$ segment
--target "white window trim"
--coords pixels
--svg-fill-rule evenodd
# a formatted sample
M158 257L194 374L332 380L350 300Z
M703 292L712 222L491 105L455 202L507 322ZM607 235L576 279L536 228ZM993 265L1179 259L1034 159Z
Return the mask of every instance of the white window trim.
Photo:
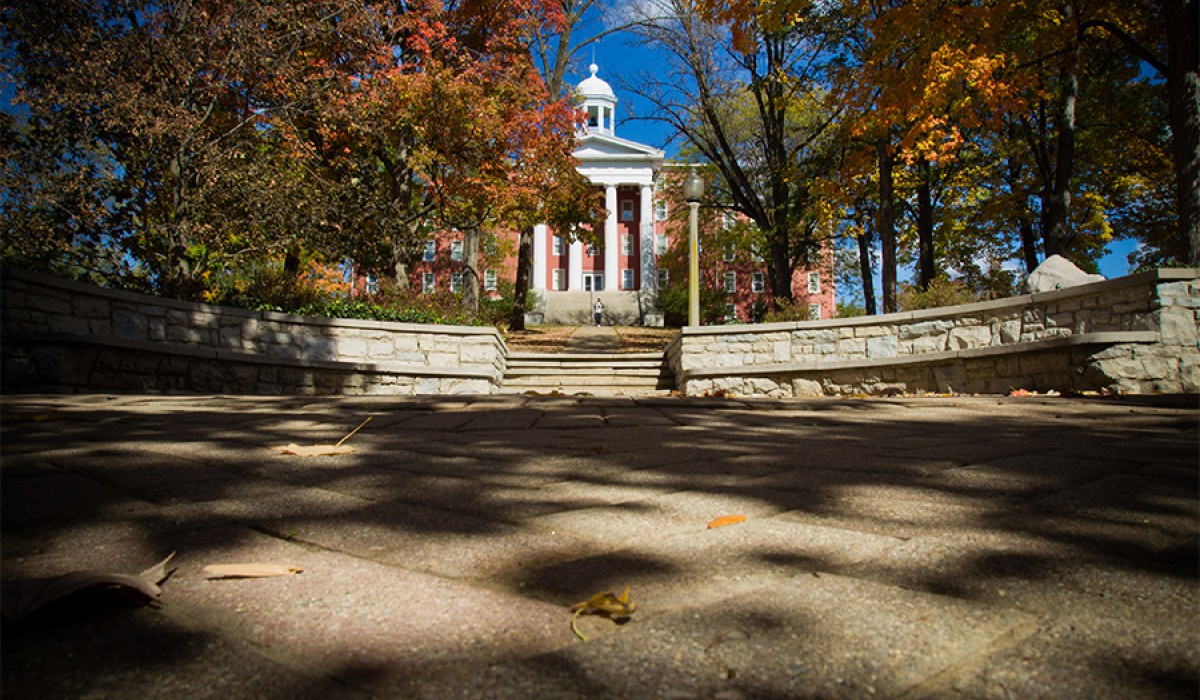
M736 272L724 272L722 284L725 292L731 294L736 293L737 287L736 276Z
M752 272L752 282L751 289L752 293L760 294L765 292L765 273L761 272Z
M565 279L566 281L566 271L560 268L555 268L552 272L552 286L554 291L564 291L566 288Z
M436 241L431 239L426 241L422 259L426 262L433 262L436 258Z
M563 237L555 235L553 237L552 250L552 254L559 256L563 255L565 250L565 243Z
M487 269L484 273L484 287L485 291L497 291L498 277L496 270L492 269Z
M669 270L665 268L657 268L657 280L660 289L665 288L669 283Z
M808 294L819 294L821 291L820 274L813 272L809 272L807 279Z
M809 320L817 320L821 319L821 307L819 303L813 303L809 305Z
M436 290L436 277L434 272L424 272L422 279L422 293L434 293Z
M456 261L462 261L464 258L464 242L461 240L451 241L451 260Z
M452 273L451 276L450 289L451 293L456 293L462 290L464 281L464 274L460 272L458 273Z
M634 269L627 268L622 270L622 290L633 290L634 286Z
M633 241L634 237L632 233L627 233L622 235L621 245L622 247L622 254L626 256L633 255Z
M655 221L664 221L668 219L669 212L667 200L663 199L660 199L655 202Z

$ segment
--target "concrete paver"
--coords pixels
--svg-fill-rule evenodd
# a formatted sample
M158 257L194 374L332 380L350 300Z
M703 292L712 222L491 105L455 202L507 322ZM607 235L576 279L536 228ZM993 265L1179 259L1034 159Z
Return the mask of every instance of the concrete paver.
M13 697L560 697L667 698L898 697L1195 697L1200 691L1200 416L1195 396L1057 400L984 397L764 401L672 398L0 396L0 573L6 581L90 569L132 573L178 551L159 608L114 606L109 598L86 597L3 629L0 691ZM574 637L568 605L628 585L640 608L626 625L589 615L577 621L588 642ZM204 564L267 561L304 566L304 573L286 578L209 581L200 574ZM352 454L305 459L278 455L271 445L334 443L369 414L374 420L350 441ZM709 531L707 521L729 513L747 515L746 522Z

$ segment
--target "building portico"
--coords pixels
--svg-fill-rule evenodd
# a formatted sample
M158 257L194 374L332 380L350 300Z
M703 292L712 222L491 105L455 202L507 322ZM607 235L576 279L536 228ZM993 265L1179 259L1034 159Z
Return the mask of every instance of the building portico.
M580 135L580 146L573 154L581 161L578 170L596 186L603 189L607 214L603 231L603 245L595 248L558 238L544 224L534 227L533 288L546 295L563 292L614 293L637 294L656 290L657 280L654 240L654 187L666 155L661 150L615 136L616 99L609 84L595 76L599 68L593 64L590 68L591 76L580 83L576 91L582 101L581 109L588 114L588 123Z

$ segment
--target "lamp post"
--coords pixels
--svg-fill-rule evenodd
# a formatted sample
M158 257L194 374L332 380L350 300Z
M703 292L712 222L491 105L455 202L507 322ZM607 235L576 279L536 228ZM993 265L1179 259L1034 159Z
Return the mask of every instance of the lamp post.
M698 249L698 211L700 202L704 195L706 184L704 180L697 172L693 170L683 185L683 194L690 208L689 225L689 317L689 326L700 326L699 301L699 272Z

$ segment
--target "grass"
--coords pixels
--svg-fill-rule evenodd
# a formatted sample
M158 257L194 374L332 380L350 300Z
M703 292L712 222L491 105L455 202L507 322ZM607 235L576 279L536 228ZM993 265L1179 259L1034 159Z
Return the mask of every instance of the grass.
M510 331L505 334L505 341L511 351L516 352L554 353L564 351L569 337L579 327L572 325L542 325L528 328L524 331ZM622 342L621 352L656 352L664 350L678 333L677 329L629 326L622 326L613 328Z

